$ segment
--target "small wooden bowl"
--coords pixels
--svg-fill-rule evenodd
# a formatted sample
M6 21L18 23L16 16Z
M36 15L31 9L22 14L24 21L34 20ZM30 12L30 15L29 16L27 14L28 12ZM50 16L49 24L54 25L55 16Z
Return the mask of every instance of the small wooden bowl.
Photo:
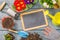
M14 25L14 22L12 18L10 17L4 17L2 20L2 24L3 28L11 29ZM10 21L11 21L11 22L10 23ZM10 26L9 27L9 25L10 25Z

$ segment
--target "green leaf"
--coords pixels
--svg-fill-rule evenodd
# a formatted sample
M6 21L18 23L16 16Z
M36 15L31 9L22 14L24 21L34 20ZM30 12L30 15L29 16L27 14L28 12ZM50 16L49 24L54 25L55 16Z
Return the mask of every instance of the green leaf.
M27 4L25 9L24 9L25 11L33 7L37 3L38 0L34 0L33 4ZM33 4L34 4L34 5Z
M25 11L29 9L27 5L26 6L25 10L24 8Z
M58 0L55 1L58 2Z
M14 5L12 5L12 10L16 11L14 10L16 10Z
M57 0L57 4L59 5L60 8L60 0Z
M11 40L11 38L7 38L7 40Z
M49 6L51 8L53 8L53 4L52 0L39 0L39 2L42 6L45 1ZM44 8L45 8L45 7L44 6Z
M44 2L43 0L39 0L39 2L42 6Z
M33 4L34 3L35 5L38 1L39 0L34 0Z
M35 5L30 4L27 4L28 8L33 8L31 7Z

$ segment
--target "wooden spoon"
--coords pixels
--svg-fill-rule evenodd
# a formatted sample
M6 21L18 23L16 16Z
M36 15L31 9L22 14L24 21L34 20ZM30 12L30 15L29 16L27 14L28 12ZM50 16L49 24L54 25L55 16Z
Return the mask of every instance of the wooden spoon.
M0 6L0 11L3 9L6 3L5 0Z

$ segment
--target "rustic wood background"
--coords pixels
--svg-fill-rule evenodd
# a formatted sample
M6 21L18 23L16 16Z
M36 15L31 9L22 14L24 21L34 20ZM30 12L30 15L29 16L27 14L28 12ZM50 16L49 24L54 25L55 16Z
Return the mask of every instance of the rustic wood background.
M2 28L1 21L2 18L6 16L10 16L8 14L1 11L0 12L0 40L4 40L4 35L8 33L10 33L12 32L7 31L7 29ZM20 20L15 20L15 24L14 29L18 30L19 31L23 30L22 29L21 20L19 19ZM8 5L12 6L10 5L12 5L14 0L0 0L0 6L2 2L5 1L7 1L5 2L9 4L5 6L3 10L4 11L5 11L9 8ZM49 25L49 26L54 28L58 31L60 32L60 27L58 27L52 24L51 19L47 16L48 21ZM33 5L35 6L28 10L29 11L34 10L40 8L44 8L39 4L39 0L38 3L35 5ZM60 9L55 9L57 10L53 9L48 9L53 16L55 13L60 11ZM39 28L41 29L37 29L30 32L38 32L41 36L42 34L41 30L44 28ZM14 39L16 40L20 40L20 37L16 34L12 33L16 38ZM43 37L42 36L43 40L49 40L47 39Z

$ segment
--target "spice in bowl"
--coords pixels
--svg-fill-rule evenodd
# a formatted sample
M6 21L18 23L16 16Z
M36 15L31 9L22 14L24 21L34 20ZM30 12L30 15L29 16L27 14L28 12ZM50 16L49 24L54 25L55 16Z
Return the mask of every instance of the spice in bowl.
M14 26L14 22L12 18L8 17L6 17L2 19L2 24L3 28L7 28L10 29Z
M5 38L5 40L14 40L16 38L11 34L9 33L4 36Z

